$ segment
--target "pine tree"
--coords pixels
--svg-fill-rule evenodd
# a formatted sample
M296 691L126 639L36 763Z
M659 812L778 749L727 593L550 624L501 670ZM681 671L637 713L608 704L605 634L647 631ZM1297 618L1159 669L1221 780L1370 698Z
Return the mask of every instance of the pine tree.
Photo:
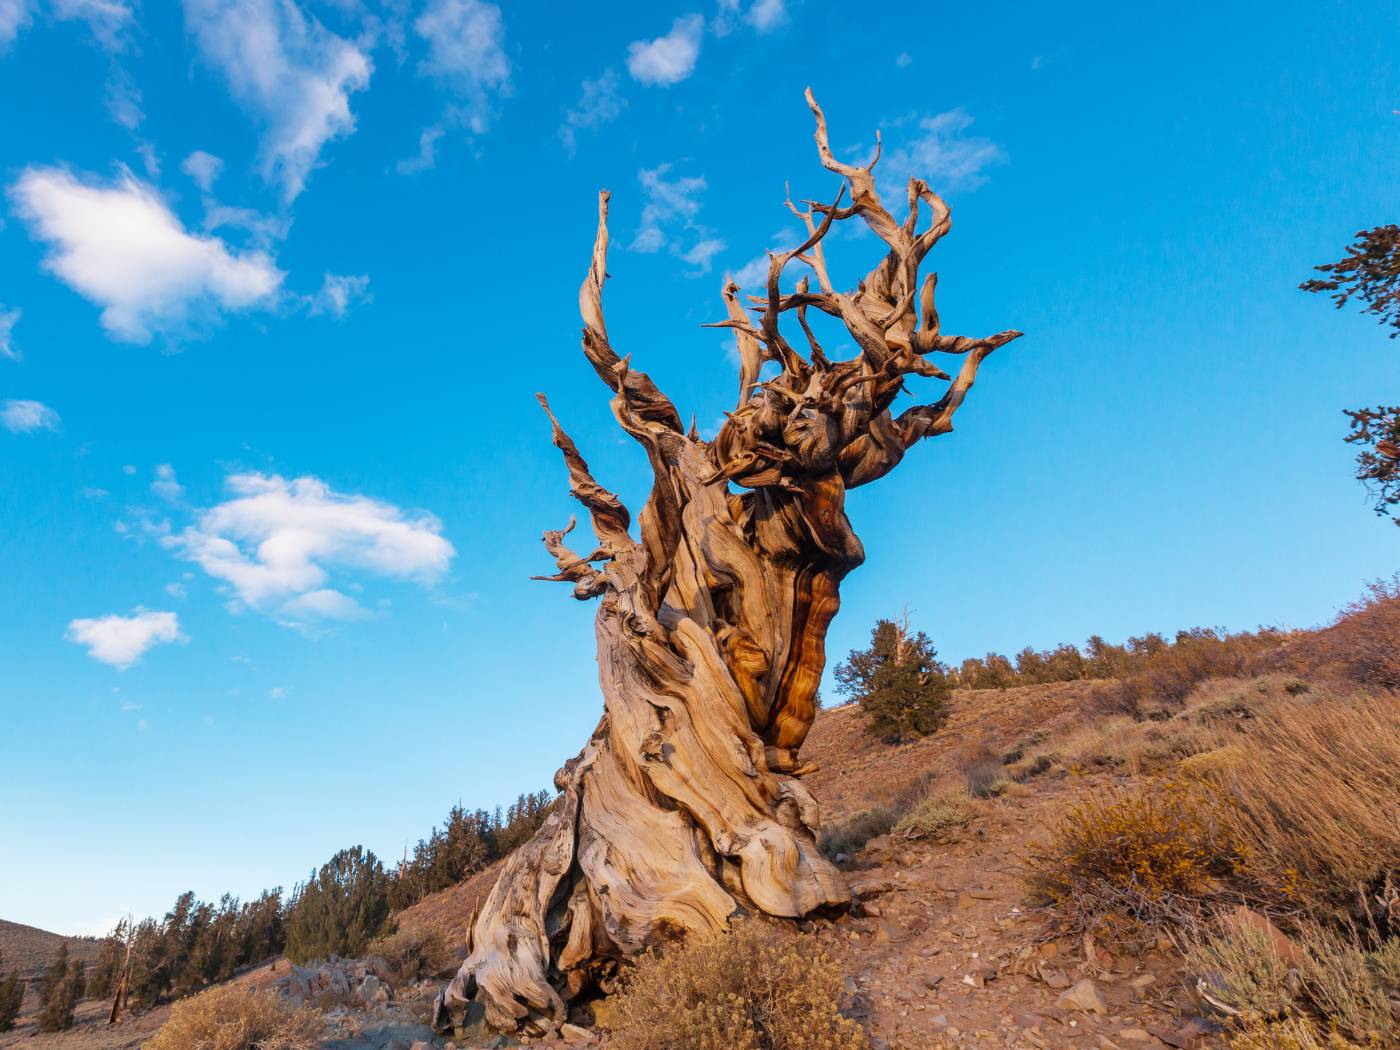
M40 1001L47 1002L53 991L63 980L67 974L69 961L68 943L62 942L53 961L45 970L41 977L39 988Z
M46 975L47 990L44 999L44 1005L39 1017L38 1028L40 1032L49 1033L64 1031L72 1027L74 1009L82 993L85 980L85 964L79 960L69 967L66 963L66 949L65 945L65 967L61 975L54 979L54 966L50 967Z
M25 989L24 983L17 970L0 977L0 1032L11 1031L21 1008ZM0 957L0 965L4 959Z
M868 649L851 651L847 659L833 670L838 690L858 702L872 732L887 742L898 743L935 732L948 718L947 706L952 690L946 667L937 660L936 651L924 632L910 633L907 614L898 622L884 618L876 623Z
M293 961L300 962L332 955L357 956L363 953L369 941L385 928L390 914L388 894L389 877L373 853L357 846L338 853L295 890L286 916L286 952Z

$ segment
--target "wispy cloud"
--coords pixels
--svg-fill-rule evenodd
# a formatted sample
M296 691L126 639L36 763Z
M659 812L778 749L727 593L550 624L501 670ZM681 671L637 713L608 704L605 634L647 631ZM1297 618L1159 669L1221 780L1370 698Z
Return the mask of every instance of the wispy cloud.
M285 276L263 251L235 252L219 238L189 233L152 187L125 171L112 186L85 183L61 168L32 168L25 171L9 191L18 212L49 249L43 266L81 295L102 307L101 324L114 339L145 344L155 332L179 334L193 321L218 316L221 311L271 303Z
M696 221L707 184L703 176L671 176L673 164L665 163L653 169L643 169L637 173L646 198L638 231L629 247L632 251L649 254L667 250L696 268L695 275L709 271L713 257L725 248L725 242L713 236L710 230Z
M435 165L437 144L445 133L443 128L436 125L423 130L419 137L419 151L417 155L399 160L396 164L397 172L402 175L411 175L430 169Z
M188 641L180 630L177 614L173 612L149 611L138 607L128 616L114 614L92 619L75 619L69 623L66 637L71 641L86 646L92 658L124 671L137 662L143 654L155 645Z
M729 36L737 27L736 18L761 35L770 33L788 22L788 13L785 0L755 0L747 4L742 0L719 0L717 15L711 20L709 29L718 37Z
M127 34L135 22L134 5L120 0L50 0L50 8L57 19L83 21L98 44L107 51L117 51L125 48Z
M164 540L166 546L226 584L239 602L297 627L320 620L356 618L367 614L351 596L328 586L333 570L349 575L358 573L430 584L443 576L456 552L441 534L441 523L427 512L407 513L396 506L364 496L339 493L315 477L288 478L249 472L226 479L232 498L202 513L195 524Z
M4 51L31 21L34 7L32 0L0 0L0 52Z
M184 0L186 20L206 60L223 73L234 96L266 126L262 147L264 177L280 186L284 200L289 202L301 192L327 141L354 131L355 119L350 108L350 95L367 87L373 70L370 56L361 47L334 34L291 0Z
M328 272L324 274L322 287L317 294L310 299L310 314L315 315L329 313L338 319L343 318L351 305L355 303L368 301L370 297L368 290L370 278L366 275L339 275Z
M988 181L983 171L991 165L1005 162L1006 156L1000 147L989 139L966 133L975 120L959 107L930 117L920 117L896 126L894 138L899 145L886 152L877 169L877 174L902 184L914 175L926 179L937 192L946 189L974 189Z
M669 33L652 40L635 41L629 45L627 64L629 72L633 78L645 84L657 86L669 86L686 79L693 73L699 57L705 22L701 14L692 14L676 19Z
M582 81L582 92L579 102L566 113L564 121L559 130L560 138L570 156L575 153L577 145L577 132L581 130L596 130L618 118L627 104L619 89L619 79L614 69L607 69L596 79Z
M13 338L13 331L21 316L21 312L18 308L12 309L7 309L0 303L0 358L7 358L14 361L20 361L22 356L15 344Z
M204 193L212 192L213 185L223 168L224 162L218 157L201 150L196 150L185 157L181 164L181 171L191 178Z
M420 71L437 79L450 88L462 103L449 110L449 115L475 133L483 133L490 124L494 98L509 93L511 66L504 49L504 24L499 6L480 0L429 0L423 12L413 23L414 32L428 44L428 57L419 64Z
M175 470L171 464L160 464L155 469L155 478L150 487L152 492L163 500L170 503L177 503L183 498L185 490L177 479Z
M54 409L40 402L32 400L6 400L0 403L0 424L13 433L29 433L40 429L57 430L61 421L59 415Z

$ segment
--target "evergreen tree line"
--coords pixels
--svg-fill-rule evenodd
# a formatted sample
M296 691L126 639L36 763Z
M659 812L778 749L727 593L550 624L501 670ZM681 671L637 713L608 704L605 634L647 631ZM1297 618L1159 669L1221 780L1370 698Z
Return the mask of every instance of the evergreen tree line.
M1173 640L1157 632L1129 638L1124 644L1111 644L1098 635L1091 636L1083 648L1067 643L1042 651L1028 646L1011 658L996 652L964 660L957 669L949 672L950 679L956 687L979 689L1077 680L1128 679L1135 676L1168 673L1175 667L1210 666L1213 673L1235 673L1235 665L1243 665L1252 656L1285 640L1282 632L1271 628L1233 634L1220 629L1199 627L1177 632Z
M459 804L452 809L442 827L434 829L426 840L419 840L410 855L406 855L395 872L390 891L390 906L397 911L412 905L428 894L455 885L507 855L530 838L543 822L552 804L553 793L542 790L533 794L523 794L503 813L499 807L492 813L479 809L470 812Z
M392 927L392 914L485 868L530 838L546 816L553 796L542 791L523 795L503 812L471 811L455 805L441 829L434 829L396 869L386 869L374 853L357 846L339 852L285 896L280 886L244 903L227 894L217 903L199 901L193 892L182 893L162 919L145 919L132 927L124 920L104 939L92 970L77 984L46 972L44 1002L49 1003L49 989L65 986L62 996L55 992L53 1023L64 1029L71 1023L72 1003L62 1006L70 994L109 997L117 991L130 947L131 967L127 987L128 1000L143 1007L189 995L240 970L284 953L298 963L331 955L362 956L371 940ZM0 981L0 1032L4 1030L11 979L18 990L13 1013L17 1013L24 983L16 975Z
M1171 641L1158 632L1130 638L1118 646L1095 634L1083 649L1066 643L1049 650L1023 649L1013 659L993 651L982 658L968 658L955 671L939 661L933 645L924 633L910 630L907 615L900 620L880 619L872 631L869 647L851 651L833 671L838 691L858 703L872 733L892 744L936 732L946 721L953 688L981 689L1080 680L1110 680L1094 694L1110 708L1135 714L1152 705L1180 700L1200 681L1210 677L1244 675L1257 665L1259 657L1278 647L1289 636L1272 628L1232 634L1220 629L1198 628L1179 631Z

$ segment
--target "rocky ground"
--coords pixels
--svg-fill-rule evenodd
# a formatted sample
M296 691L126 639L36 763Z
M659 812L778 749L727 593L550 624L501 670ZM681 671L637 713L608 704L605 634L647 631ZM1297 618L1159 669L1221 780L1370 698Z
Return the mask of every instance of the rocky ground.
M1049 938L1044 918L1023 902L1021 857L1027 842L1059 812L1067 797L1092 785L1061 783L1038 788L1035 796L991 799L949 843L908 842L882 835L853 858L852 883L859 902L850 916L809 924L844 970L853 1014L862 1018L870 1035L899 1050L944 1046L1027 1048L1204 1047L1211 1027L1200 1018L1170 944L1132 950Z

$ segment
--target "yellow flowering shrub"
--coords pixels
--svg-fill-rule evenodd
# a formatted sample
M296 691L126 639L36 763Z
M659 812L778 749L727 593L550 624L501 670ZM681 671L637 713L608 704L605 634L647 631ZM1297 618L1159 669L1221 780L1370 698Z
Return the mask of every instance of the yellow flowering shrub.
M1106 924L1141 923L1154 926L1195 916L1202 903L1218 891L1217 878L1232 871L1236 855L1223 828L1221 805L1207 786L1182 781L1149 784L1139 791L1105 791L1065 810L1048 841L1030 845L1028 890L1037 903L1053 906L1072 929L1093 929Z

